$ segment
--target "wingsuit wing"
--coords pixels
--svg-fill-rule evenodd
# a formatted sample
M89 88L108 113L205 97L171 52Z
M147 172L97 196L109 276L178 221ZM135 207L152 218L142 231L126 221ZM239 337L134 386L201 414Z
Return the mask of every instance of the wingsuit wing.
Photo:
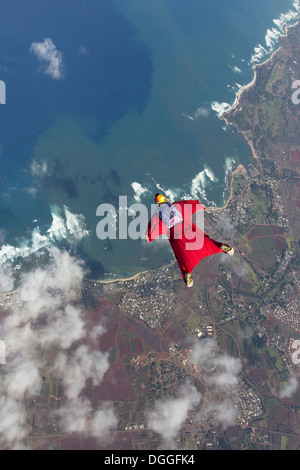
M183 277L184 278L187 271L191 273L195 266L205 257L224 252L220 249L221 243L210 238L196 225L192 221L192 215L201 210L205 210L205 207L201 205L199 201L195 200L190 200L186 201L179 201L172 204L181 212L184 219L182 223L176 225L170 229L165 226L157 214L152 217L148 225L148 229L147 234L149 241L153 241L156 237L162 234L167 234Z
M146 235L149 241L150 242L151 242L156 238L161 235L167 235L169 231L169 230L159 217L157 213L155 213L149 221L147 230Z
M151 243L155 238L161 235L168 235L169 230L159 217L157 213L155 213L150 220L148 224L148 229L147 227L146 235ZM185 217L185 213L187 219L191 217L196 211L201 209L205 210L205 207L201 205L199 201L195 200L188 200L186 201L182 201L174 202L173 205L178 209L181 214Z

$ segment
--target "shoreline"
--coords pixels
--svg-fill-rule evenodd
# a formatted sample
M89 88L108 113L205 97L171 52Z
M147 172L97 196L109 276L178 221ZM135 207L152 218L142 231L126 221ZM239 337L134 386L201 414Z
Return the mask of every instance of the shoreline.
M149 273L152 270L145 270L147 271L142 271L130 277L126 278L119 278L113 279L101 280L87 279L91 282L94 282L104 284L108 284L116 282L124 282L128 281L133 280L139 276L143 274Z
M226 209L229 203L233 196L233 183L234 179L238 174L242 173L247 172L246 168L245 167L243 164L239 164L235 170L232 173L231 172L229 177L231 181L230 182L230 192L229 196L226 201L224 205L225 206L220 207L210 206L206 208L212 210L217 211Z
M108 284L116 282L124 282L136 279L138 277L141 275L150 273L153 271L155 271L164 267L170 267L174 264L176 260L174 260L167 264L166 264L154 269L150 269L139 272L127 278L123 278L109 279L105 280L105 279L96 280L92 279L88 279L89 282L93 282L101 284Z
M230 194L224 206L220 207L211 206L206 208L206 209L210 209L216 211L218 211L225 210L233 196L233 182L235 177L240 173L246 172L247 171L243 164L239 164L235 170L230 174L231 183L230 184L231 188L230 190ZM124 282L136 279L138 277L141 275L149 273L154 270L152 269L151 269L139 272L134 275L127 278L119 278L103 280L101 279L99 280L89 279L90 282L93 282L101 284L109 284L117 282ZM166 265L162 265L161 267L155 269L160 269L163 267L171 265L176 261L174 259L174 261Z
M235 112L240 104L241 98L244 92L246 92L251 88L255 87L257 79L257 70L262 67L269 62L273 60L274 56L282 50L282 44L279 44L278 48L272 52L269 58L262 62L257 64L253 65L254 76L251 82L243 86L239 89L237 93L233 104L225 111L220 115L220 119L224 120L228 125L235 125L239 133L241 133L250 147L252 152L253 157L257 160L260 158L253 146L253 142L246 136L246 131L241 131L238 126L228 121L226 117L226 114ZM294 24L285 27L285 34L280 39L287 38L290 30L296 27L300 22L300 17Z
M243 93L256 86L257 78L257 70L273 59L275 55L281 51L282 45L279 44L278 48L271 53L270 57L265 60L264 62L253 65L254 76L251 82L241 87L237 93L234 102L219 118L223 120L229 125L235 125L239 133L243 135L244 138L251 148L252 156L257 162L260 158L255 149L252 141L247 137L246 132L248 131L242 131L234 124L229 122L226 118L226 114L234 112L240 104ZM233 196L233 186L234 178L239 174L247 171L243 164L239 164L235 170L230 175L230 193L223 207L218 207L212 206L206 208L215 211L221 211L226 209ZM91 281L103 284L107 284L117 282L124 282L136 279L139 276L151 272L152 269L140 272L128 278L121 278L106 280L97 280ZM300 23L300 18L293 24L285 27L285 33L281 38L285 38L288 36L289 30L295 27Z
M243 137L250 147L252 153L252 157L257 161L261 159L259 155L254 147L253 141L247 137L247 131L241 131L236 124L229 122L226 117L226 114L230 113L234 113L240 105L240 103L243 93L246 92L255 86L257 81L257 74L258 69L262 67L269 62L273 60L274 56L280 52L282 48L282 44L280 44L278 48L272 52L271 56L261 63L253 65L254 77L251 82L241 87L237 93L234 102L230 108L223 112L220 118L224 120L228 125L234 125L237 129L239 133L243 135ZM235 176L239 173L243 171L247 171L243 164L239 164L237 168L232 172L230 176L231 180L231 188L229 197L223 207L219 208L214 207L210 207L209 209L220 210L225 209L233 196L233 181ZM295 27L300 23L300 18L292 25L285 27L285 35L281 38L287 38L290 30Z

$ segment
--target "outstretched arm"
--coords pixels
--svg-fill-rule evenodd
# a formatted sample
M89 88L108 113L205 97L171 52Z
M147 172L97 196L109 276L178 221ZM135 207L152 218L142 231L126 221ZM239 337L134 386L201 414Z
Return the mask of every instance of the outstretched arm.
M145 239L147 242L151 242L160 235L168 233L168 229L158 216L158 214L154 214L150 220L148 224L148 226L147 230L145 234Z
M182 214L185 208L187 213L192 215L193 214L199 210L206 210L206 208L197 200L181 200L183 201L179 201L172 204L176 205L175 204L180 206L182 212Z

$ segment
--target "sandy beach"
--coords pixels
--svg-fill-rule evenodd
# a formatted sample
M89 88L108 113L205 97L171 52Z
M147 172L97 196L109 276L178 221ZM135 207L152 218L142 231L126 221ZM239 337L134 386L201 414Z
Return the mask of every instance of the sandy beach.
M126 278L119 278L107 280L90 280L91 282L95 282L103 284L108 284L116 282L123 282L133 280L137 278L139 276L146 273L150 272L150 270L146 270L138 273L130 277Z

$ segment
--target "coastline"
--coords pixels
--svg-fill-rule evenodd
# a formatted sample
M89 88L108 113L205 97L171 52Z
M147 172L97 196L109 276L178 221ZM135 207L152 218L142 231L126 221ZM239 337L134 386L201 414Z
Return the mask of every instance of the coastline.
M230 194L224 206L220 207L210 206L212 207L208 207L205 209L210 209L216 211L220 211L226 209L226 208L233 196L233 182L235 177L239 174L247 171L244 166L243 164L239 164L237 168L230 174L231 182L230 187L231 185ZM91 279L88 281L94 282L100 284L109 284L117 282L124 282L136 279L138 277L141 275L150 273L153 270L151 269L139 272L134 275L127 278L119 278L104 280L97 280ZM174 261L170 263L171 264L161 266L159 269L166 266L173 265Z
M243 164L239 164L235 170L230 174L230 181L231 179L230 186L230 194L224 205L225 206L220 207L210 206L206 208L214 211L218 211L226 209L229 203L233 196L233 183L234 179L238 174L247 172L247 171Z
M91 279L88 281L92 282L104 284L108 284L116 282L124 282L136 279L139 276L143 274L149 273L152 270L144 270L146 271L142 271L130 277L126 278L119 278L104 280L97 280Z
M237 93L234 102L219 118L222 119L229 125L235 125L239 133L242 134L245 140L248 144L250 146L253 158L257 161L261 158L260 157L255 148L253 142L247 135L247 131L243 131L239 129L237 125L232 123L227 119L226 115L234 113L238 110L241 105L241 99L244 93L256 86L257 80L258 70L274 59L274 56L280 52L282 48L282 44L279 44L278 48L272 52L269 58L262 62L253 66L254 73L254 77L251 82L241 87L241 88ZM239 164L237 168L232 172L230 176L231 180L231 188L229 197L226 202L224 206L219 208L213 207L209 207L209 209L217 210L221 210L226 208L233 196L233 185L234 177L238 174L244 171L247 172L243 164ZM281 38L287 38L290 30L295 27L300 23L300 18L292 25L285 27L285 35Z
M237 93L233 104L224 112L220 115L220 119L224 120L229 125L233 125L226 117L228 114L236 112L240 106L241 99L244 93L256 86L258 69L262 67L269 62L273 60L274 56L281 51L282 46L280 43L277 49L273 51L269 57L264 62L253 65L254 76L251 82L241 87ZM239 174L248 172L243 164L239 164L235 170L230 173L230 193L225 203L222 207L210 206L206 208L213 211L221 211L226 209L233 196L233 186L234 178ZM105 280L92 280L95 282L103 284L107 284L117 282L124 282L136 279L138 276L151 272L151 270L146 270L127 278L120 278ZM240 134L242 134L244 138L251 148L252 156L257 162L260 158L254 147L253 141L247 137L247 131L242 131L234 124ZM288 36L289 30L295 27L300 23L300 18L293 24L285 27L285 33L281 38L285 38Z
M281 45L277 50L273 52L271 56L262 63L260 64L255 64L253 67L254 73L254 77L251 82L241 87L241 89L237 92L235 100L232 106L225 111L219 118L223 120L229 125L235 125L239 133L243 135L244 138L250 147L251 149L252 155L255 160L259 160L260 158L254 147L253 141L247 137L247 131L241 131L237 125L229 121L226 115L233 114L239 110L237 109L242 109L241 105L241 101L243 94L256 86L257 78L257 69L261 67L272 60L275 54L277 54L281 49Z
M253 65L254 77L251 82L241 87L237 93L233 104L226 111L225 110L219 118L222 119L229 125L235 125L239 133L241 133L246 141L249 145L251 149L253 158L258 161L260 158L254 147L252 140L247 137L246 132L248 131L241 131L238 126L232 123L227 119L226 115L236 112L240 105L241 97L242 99L243 94L255 86L257 81L257 73L258 69L262 67L269 62L273 60L274 56L280 52L282 48L282 44L279 44L277 49L273 51L271 55L263 62ZM300 18L293 24L285 27L285 34L280 39L284 39L288 37L289 31L295 27L300 23Z
M158 268L145 270L137 273L127 278L119 278L103 280L101 279L99 280L89 279L90 282L93 282L101 284L108 284L118 282L123 282L130 281L135 279L141 275L148 274L152 272L162 268L170 267L177 261L175 260L174 260L169 263L165 264Z

